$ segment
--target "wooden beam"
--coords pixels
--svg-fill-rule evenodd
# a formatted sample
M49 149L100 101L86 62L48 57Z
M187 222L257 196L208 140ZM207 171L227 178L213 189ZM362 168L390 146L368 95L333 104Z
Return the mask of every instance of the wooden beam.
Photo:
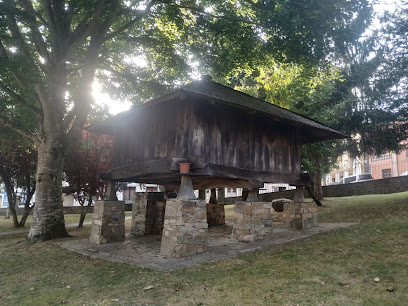
M124 180L142 176L147 175L153 174L174 173L174 171L170 170L170 161L167 159L159 159L155 160L145 161L144 162L123 166L110 170L111 179L118 180Z
M231 179L239 179L243 180L271 183L286 183L295 185L301 183L299 174L276 173L251 170L219 165L207 163L202 169L196 169L191 171L192 174L209 176L216 177L221 177Z

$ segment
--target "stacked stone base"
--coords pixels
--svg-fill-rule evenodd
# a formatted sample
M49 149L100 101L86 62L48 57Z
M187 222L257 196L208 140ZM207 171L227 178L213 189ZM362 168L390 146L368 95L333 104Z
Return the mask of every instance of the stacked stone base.
M208 235L207 231L208 227L207 218L206 204L205 200L167 200L166 207L164 225L161 244L161 254L171 257L178 258L184 257L201 253L208 251Z
M135 236L139 235L152 234L161 234L163 228L165 209L165 204L163 196L163 193L158 192L154 192L150 193L145 192L141 193L139 192L134 194L134 198L132 208L132 214L131 235Z
M240 201L235 204L234 209L234 217L232 235L232 239L247 242L265 239L272 235L272 204L269 202L248 202Z
M105 244L107 243L124 241L125 237L125 205L123 201L96 201L94 208L92 225L91 234L89 239L91 243L98 244Z
M216 226L225 224L225 212L224 205L222 204L207 204L207 221L209 226Z
M317 207L315 203L300 203L292 201L285 201L283 208L283 216L282 220L283 220L284 227L297 230L303 229L307 229L318 226L317 217Z

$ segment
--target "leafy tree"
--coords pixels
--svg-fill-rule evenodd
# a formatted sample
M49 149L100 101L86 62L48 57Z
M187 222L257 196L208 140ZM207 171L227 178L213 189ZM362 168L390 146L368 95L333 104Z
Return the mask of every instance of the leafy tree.
M335 98L337 83L341 83L343 79L339 69L333 66L328 65L324 67L279 63L271 59L268 65L262 66L255 70L246 72L247 77L241 78L237 75L233 81L236 85L235 88L284 108L289 109L328 125L336 127L343 118L344 111L344 101ZM317 143L302 145L302 170L307 171L311 174L315 196L319 201L323 198L321 183L322 173L326 173L334 164L339 153L340 146L338 141L327 141Z
M66 180L70 185L63 190L67 194L72 194L82 207L78 227L82 227L86 215L92 203L94 198L104 198L106 191L106 185L98 177L98 173L102 171L106 171L111 167L112 137L99 135L90 132L84 131L82 140L79 146L72 147L67 153L64 172Z
M27 218L32 208L31 203L30 203L35 191L35 173L37 158L37 153L30 142L26 140L16 133L5 132L3 127L1 130L2 133L0 139L0 179L5 185L9 206L8 208L13 220L13 225L15 228L20 227L24 227ZM24 212L19 222L16 210L19 198L17 193L17 189L21 189L26 195L24 202Z
M66 147L81 140L81 132L92 105L91 86L97 73L107 88L122 96L127 95L138 101L161 94L180 82L188 80L193 72L213 70L217 76L238 67L242 69L253 65L269 55L287 60L318 61L325 57L335 45L347 38L349 32L361 26L364 16L370 13L370 7L367 0L293 1L280 0L272 1L161 0L139 1L100 0L80 1L49 1L10 0L0 2L0 89L13 103L29 111L37 123L36 129L29 131L18 126L5 114L0 115L0 123L34 141L38 152L36 198L32 227L28 236L33 242L67 236L62 210L61 185ZM137 65L133 57L143 57L147 65Z

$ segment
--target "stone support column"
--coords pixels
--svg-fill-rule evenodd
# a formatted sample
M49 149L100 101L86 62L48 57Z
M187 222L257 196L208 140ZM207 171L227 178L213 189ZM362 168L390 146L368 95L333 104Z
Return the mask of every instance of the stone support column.
M238 239L236 240L247 242L265 239L272 234L272 202L260 202L238 201L234 206L234 217L232 235L232 239Z
M225 211L224 206L223 204L219 204L217 197L217 193L215 188L214 188L212 189L211 190L211 195L210 200L208 205L207 203L207 221L209 226L216 226L225 224ZM220 190L222 189L218 189L218 196L220 196Z
M107 243L124 241L125 237L125 206L124 201L96 201L94 208L92 225L91 234L89 239L91 243L98 244L105 244Z
M208 226L207 219L206 204L205 200L185 200L173 199L167 201L166 206L164 225L161 244L161 254L171 257L178 258L202 253L208 251L208 236L207 232Z
M317 217L317 207L314 202L308 203L304 203L304 194L303 187L297 187L295 193L293 201L285 201L283 204L283 214L282 219L285 227L296 230L306 229L318 226Z
M131 235L135 236L139 235L152 234L161 234L163 226L164 220L165 206L164 197L164 193L160 192L136 192L134 196L132 208L132 216Z
M134 194L132 208L131 236L143 235L146 234L146 225L147 203L147 199L148 193L146 192L135 192Z

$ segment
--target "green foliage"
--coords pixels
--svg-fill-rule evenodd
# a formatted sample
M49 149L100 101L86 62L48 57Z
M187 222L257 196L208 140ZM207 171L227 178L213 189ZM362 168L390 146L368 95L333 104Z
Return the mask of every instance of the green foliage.
M246 69L245 73L234 73L230 82L235 85L235 89L242 91L259 98L313 119L327 125L336 127L341 120L344 113L345 106L344 101L336 99L336 94L337 84L343 82L344 80L339 69L333 66L320 67L307 65L299 65L288 63L280 63L274 60L270 60L268 64L260 67L255 70ZM326 141L318 143L304 145L302 148L302 170L307 171L313 174L321 170L324 173L329 172L341 150L339 141ZM321 162L316 165L316 158Z

